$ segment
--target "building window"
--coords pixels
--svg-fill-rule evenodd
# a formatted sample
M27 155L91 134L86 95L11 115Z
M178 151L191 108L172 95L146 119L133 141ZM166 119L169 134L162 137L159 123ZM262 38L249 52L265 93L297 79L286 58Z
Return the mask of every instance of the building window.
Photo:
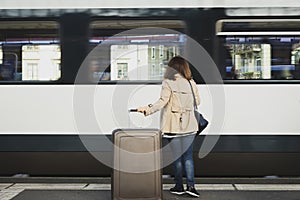
M128 80L128 63L117 63L117 80Z
M26 71L26 75L24 74L26 76L22 77L25 78L22 80L37 80L39 79L38 72L38 63L27 63L27 65L26 70L23 71ZM28 79L25 79L26 78Z

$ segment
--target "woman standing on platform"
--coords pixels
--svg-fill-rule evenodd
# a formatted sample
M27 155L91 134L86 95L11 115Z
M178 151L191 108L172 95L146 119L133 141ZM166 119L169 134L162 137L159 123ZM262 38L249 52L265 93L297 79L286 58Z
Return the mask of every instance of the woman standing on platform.
M162 109L163 109L161 119L161 130L165 138L168 138L174 159L173 166L174 164L174 178L175 186L169 190L172 193L180 195L186 193L194 197L200 197L194 186L194 173L193 150L193 144L194 138L198 129L198 124L194 112L194 101L192 89L195 95L196 104L200 105L200 100L196 84L192 78L191 71L189 67L189 63L183 58L179 56L175 56L169 61L162 84L161 96L158 101L153 104L149 104L148 106L138 108L138 112L144 113L147 116L152 114ZM187 180L187 187L184 191L182 175L184 167Z

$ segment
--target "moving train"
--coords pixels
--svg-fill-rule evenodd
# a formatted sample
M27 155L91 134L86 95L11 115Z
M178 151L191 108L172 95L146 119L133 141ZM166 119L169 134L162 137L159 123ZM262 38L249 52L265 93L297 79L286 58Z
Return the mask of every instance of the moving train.
M0 137L0 176L9 176L20 174L27 174L31 176L110 176L111 168L107 162L112 156L111 133L116 128L159 128L159 114L145 118L140 114L128 113L128 109L154 102L159 96L162 78L167 63L174 55L184 55L190 62L194 78L197 83L201 99L200 111L209 119L210 125L196 140L194 148L195 164L195 175L201 177L233 177L300 176L300 128L298 120L300 116L300 12L286 1L287 6L274 3L268 7L251 7L246 3L236 6L232 3L208 3L192 2L185 4L173 2L169 5L162 2L118 4L114 2L103 1L103 6L92 1L85 1L83 9L80 1L69 2L47 1L27 5L25 0L21 5L13 1L3 1L0 5ZM171 166L165 165L163 174L172 174Z

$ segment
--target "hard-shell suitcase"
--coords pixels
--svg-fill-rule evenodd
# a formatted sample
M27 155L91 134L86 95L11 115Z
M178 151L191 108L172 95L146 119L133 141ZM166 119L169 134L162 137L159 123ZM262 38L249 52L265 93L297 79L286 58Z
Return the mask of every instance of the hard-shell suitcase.
M152 200L158 200L162 199L161 152L161 134L159 130L155 129L119 129L114 131L113 130L114 153L114 168L112 174L112 199L117 200L143 199Z

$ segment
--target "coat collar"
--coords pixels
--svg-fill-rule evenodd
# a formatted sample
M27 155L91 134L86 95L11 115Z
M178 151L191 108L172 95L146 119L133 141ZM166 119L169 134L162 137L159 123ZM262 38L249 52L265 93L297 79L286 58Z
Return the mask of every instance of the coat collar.
M173 76L176 78L183 78L183 76L181 74L177 73Z

